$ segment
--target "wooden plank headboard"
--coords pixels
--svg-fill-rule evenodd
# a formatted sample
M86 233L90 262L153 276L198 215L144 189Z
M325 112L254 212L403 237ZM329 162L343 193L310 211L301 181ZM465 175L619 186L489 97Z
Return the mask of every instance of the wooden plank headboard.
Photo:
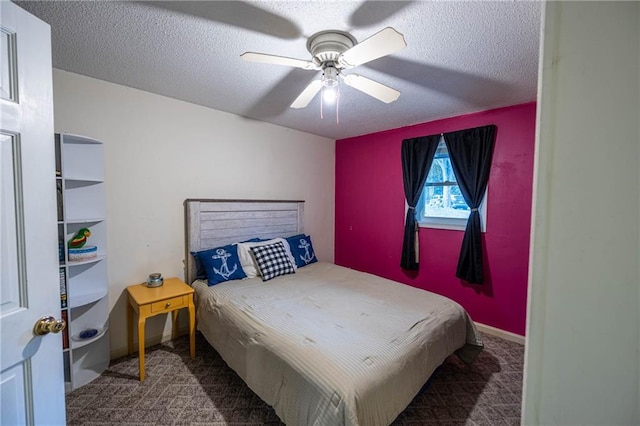
M187 199L184 204L185 208L185 274L186 282L190 284L196 279L195 263L193 257L190 253L234 243L256 237L263 238L285 237L304 232L304 201L262 200L229 200Z

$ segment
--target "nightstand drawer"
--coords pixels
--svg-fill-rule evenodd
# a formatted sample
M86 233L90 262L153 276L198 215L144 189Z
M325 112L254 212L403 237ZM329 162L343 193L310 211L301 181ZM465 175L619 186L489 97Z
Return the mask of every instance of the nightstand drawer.
M157 302L151 304L151 313L154 313L170 309L186 306L185 299L187 299L183 296L178 296L180 297L176 297Z

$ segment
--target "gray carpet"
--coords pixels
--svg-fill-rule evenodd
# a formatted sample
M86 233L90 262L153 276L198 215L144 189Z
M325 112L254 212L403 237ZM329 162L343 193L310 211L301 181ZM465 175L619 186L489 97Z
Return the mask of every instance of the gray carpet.
M67 424L72 425L111 425L115 424L150 425L281 425L280 421L273 410L252 392L198 333L196 343L196 360L190 360L188 339L184 337L149 348L146 353L146 381L138 382L138 361L135 355L114 360L103 375L88 385L67 394ZM396 419L394 425L519 425L524 349L522 345L484 334L485 349L472 366L467 366L451 355L434 374L428 385Z

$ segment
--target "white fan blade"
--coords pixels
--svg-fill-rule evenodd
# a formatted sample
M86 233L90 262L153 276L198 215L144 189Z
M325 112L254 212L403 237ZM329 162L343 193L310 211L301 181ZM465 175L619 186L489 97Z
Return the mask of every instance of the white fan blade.
M374 35L350 48L341 55L338 60L341 65L346 68L354 67L371 61L378 58L391 54L407 46L403 35L391 27L387 27Z
M319 69L313 62L292 58L260 53L252 52L246 52L239 56L244 60L250 62L264 63L294 67L309 70L317 70Z
M354 74L350 74L348 75L343 75L344 82L350 86L385 103L390 103L398 99L400 92L385 85L364 77Z
M310 102L318 93L322 87L322 80L315 80L310 83L296 99L291 105L291 108L299 109L307 106Z

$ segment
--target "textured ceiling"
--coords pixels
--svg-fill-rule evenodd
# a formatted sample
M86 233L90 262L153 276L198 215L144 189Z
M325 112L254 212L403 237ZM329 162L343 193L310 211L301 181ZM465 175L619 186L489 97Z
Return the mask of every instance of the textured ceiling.
M400 2L364 1L260 1L256 2L186 1L159 2L67 1L18 1L19 5L52 25L53 67L334 139L339 139L477 111L536 100L541 2L434 1ZM348 31L360 41L390 25L404 35L408 47L394 54L348 70L395 88L402 93L397 102L385 104L343 84L340 90L339 123L336 122L336 108L325 104L322 120L319 95L303 110L290 109L289 105L312 79L320 78L320 72L242 61L239 55L247 50L309 60L311 56L306 49L307 38L318 31L333 29Z

